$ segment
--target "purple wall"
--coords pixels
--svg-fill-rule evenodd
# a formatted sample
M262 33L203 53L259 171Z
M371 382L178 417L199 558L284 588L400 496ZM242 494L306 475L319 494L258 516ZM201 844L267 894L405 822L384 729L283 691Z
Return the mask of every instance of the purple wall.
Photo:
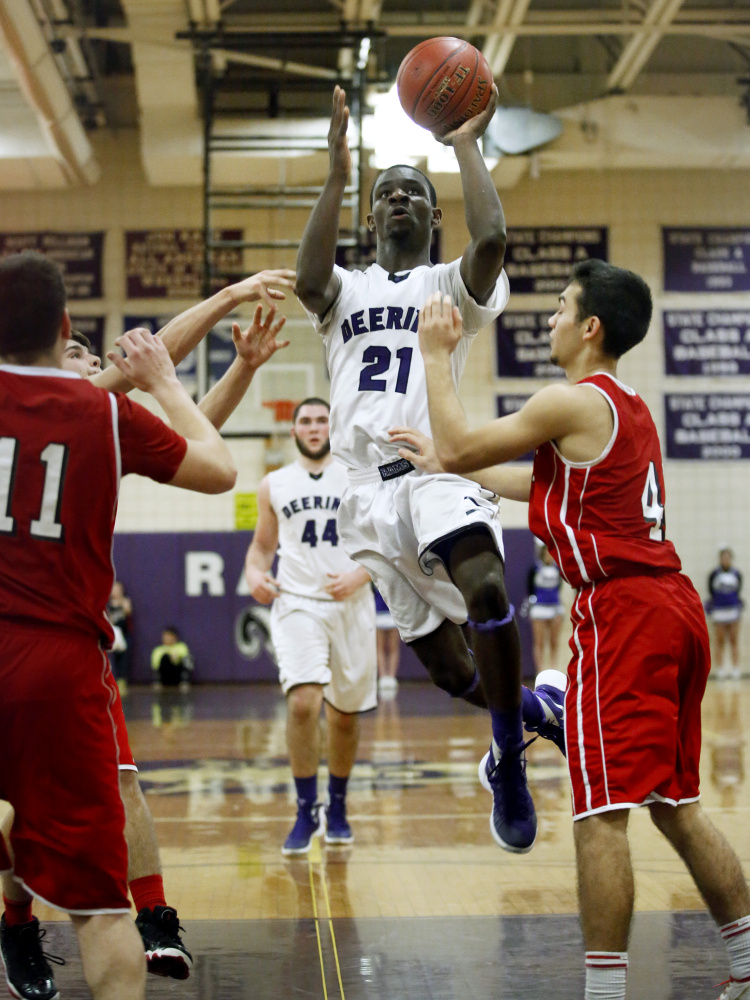
M268 612L247 594L243 571L245 553L253 534L249 532L201 532L189 533L115 534L114 552L116 571L134 605L133 630L130 641L132 654L131 681L150 681L150 650L160 642L161 629L166 625L176 625L195 656L195 681L202 682L277 680L276 666L265 648L265 627ZM507 583L511 602L519 609L524 599L526 576L533 559L533 538L527 529L510 529L505 532ZM404 648L399 677L426 678L426 672L414 655ZM532 674L530 625L527 619L519 618L526 674Z

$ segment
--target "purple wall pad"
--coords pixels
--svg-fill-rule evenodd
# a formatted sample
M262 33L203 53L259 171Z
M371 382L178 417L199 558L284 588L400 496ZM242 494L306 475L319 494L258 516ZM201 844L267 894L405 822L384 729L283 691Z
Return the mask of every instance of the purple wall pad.
M195 657L195 682L229 682L272 681L278 679L275 664L266 647L268 608L258 604L247 594L242 567L252 532L192 532L188 533L132 533L114 535L114 558L118 576L134 604L133 629L130 638L132 656L131 679L135 683L151 681L150 650L159 643L163 626L176 625ZM525 597L526 575L533 559L533 537L527 529L509 529L504 532L507 586L511 602L519 610ZM399 677L403 679L426 679L426 672L409 648L403 648ZM526 675L532 675L531 632L528 619L519 617Z

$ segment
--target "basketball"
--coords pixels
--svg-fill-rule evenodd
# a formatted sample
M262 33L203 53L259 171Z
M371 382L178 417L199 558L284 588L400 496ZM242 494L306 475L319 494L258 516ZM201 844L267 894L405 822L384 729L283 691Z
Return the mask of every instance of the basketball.
M397 89L400 102L406 113L419 125L433 132L444 134L456 129L464 122L482 111L487 105L490 99L493 80L489 66L481 52L468 42L458 38L443 36L427 39L410 50L401 63L397 77Z

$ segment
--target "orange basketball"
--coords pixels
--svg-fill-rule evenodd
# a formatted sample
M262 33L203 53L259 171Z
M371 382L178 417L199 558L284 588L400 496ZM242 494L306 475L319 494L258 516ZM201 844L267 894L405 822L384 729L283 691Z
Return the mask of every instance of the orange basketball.
M415 46L403 59L397 75L397 88L400 102L406 113L419 125L433 132L444 134L455 129L485 108L490 99L493 80L489 66L485 58L473 45L459 38L443 36L428 39Z

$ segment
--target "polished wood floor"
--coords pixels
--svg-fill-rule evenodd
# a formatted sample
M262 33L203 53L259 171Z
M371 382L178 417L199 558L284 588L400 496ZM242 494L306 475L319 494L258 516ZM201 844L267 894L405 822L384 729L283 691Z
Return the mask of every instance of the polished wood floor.
M178 909L194 951L221 952L222 927L243 962L273 938L273 949L302 949L313 966L306 981L313 997L402 996L390 965L388 987L365 989L361 964L372 960L372 935L393 955L411 944L420 955L474 956L473 973L461 991L453 973L449 985L425 972L424 996L449 997L464 991L475 998L545 996L516 987L497 993L498 973L483 986L488 956L477 944L489 933L495 955L499 940L558 940L562 952L556 965L544 948L549 976L570 969L570 992L557 992L559 1000L580 996L580 952L566 762L553 745L539 739L529 750L528 776L539 818L539 837L531 854L512 856L495 847L489 832L490 799L477 782L476 768L490 738L487 715L448 698L429 685L410 683L363 720L360 749L347 800L356 844L346 848L328 848L316 841L307 859L285 860L279 850L294 818L294 800L285 754L285 706L276 686L198 688L186 695L131 689L125 700L131 741L160 840L168 901ZM636 938L645 950L684 947L694 959L697 946L710 949L703 968L722 972L721 946L703 912L702 903L682 865L642 811L632 814L631 838L637 882ZM711 681L704 705L703 802L717 826L730 838L750 875L750 782L746 781L750 709L750 679L737 682ZM296 991L286 971L282 986L246 993L192 977L190 984L150 983L150 995L181 990L186 997L289 996ZM631 995L656 1000L672 998L672 987L640 992ZM41 906L35 908L42 921L55 921L60 915ZM707 995L702 992L674 992L675 1000ZM318 787L324 793L327 777L323 766Z

